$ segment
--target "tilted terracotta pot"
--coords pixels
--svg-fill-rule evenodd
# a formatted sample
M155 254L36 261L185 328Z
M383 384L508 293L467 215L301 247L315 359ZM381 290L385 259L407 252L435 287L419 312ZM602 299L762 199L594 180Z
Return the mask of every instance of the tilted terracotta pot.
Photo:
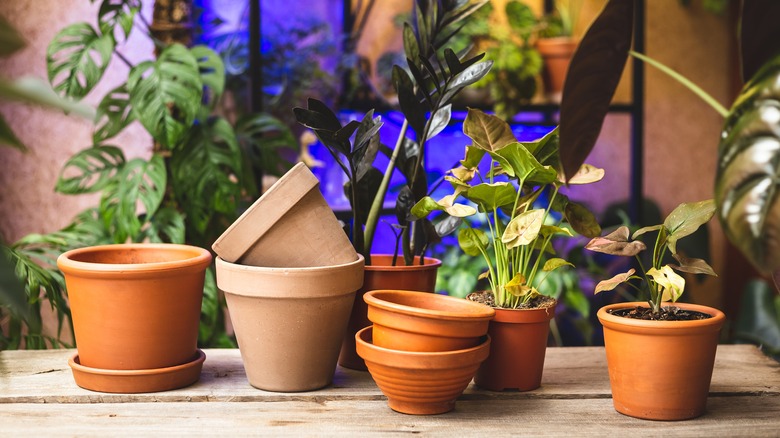
M479 345L468 349L440 352L410 352L387 349L373 345L371 335L371 326L361 330L356 336L358 354L365 360L372 377L379 388L388 399L388 406L395 411L408 414L424 415L445 413L454 409L456 400L467 387L479 365L487 357L490 346L490 338L484 337Z
M363 295L368 291L382 289L405 290L427 292L434 292L438 267L441 265L441 261L435 258L425 257L423 266L419 264L419 257L415 257L413 266L405 266L403 257L399 256L397 266L392 265L392 255L377 254L371 256L371 265L366 265L363 287L357 292L349 321L346 335L343 342L338 364L349 369L363 370L367 369L364 362L356 353L355 334L360 330L372 324L367 317L367 305L363 299Z
M649 321L627 318L610 314L613 310L648 306L644 301L609 305L601 308L597 315L604 328L604 339L614 406L619 413L639 418L658 420L683 420L697 417L704 413L708 394L720 330L725 320L723 312L713 308L699 305L678 303L673 305L684 309L713 315L710 319L687 321Z
M192 246L168 244L123 244L88 247L69 251L61 255L56 262L64 274L69 297L80 364L86 367L107 370L136 370L175 367L197 359L197 341L205 272L212 258L207 250Z
M554 317L555 305L546 308L519 310L496 308L495 318L491 321L488 332L492 340L490 355L480 367L475 377L475 384L480 388L495 391L511 390L529 391L540 387L542 378L549 331L549 322Z
M319 181L302 162L291 169L238 218L212 245L212 249L226 262L256 266L273 267L308 267L338 265L357 261L357 255L347 235L319 190Z
M249 266L229 263L218 257L216 263L218 287L225 295L249 383L259 389L282 392L305 391L318 389L328 385L332 381L340 348L356 292L363 282L363 257L359 256L356 261L340 265L305 268L274 268Z
M544 64L544 68L542 74L543 81L548 99L553 102L560 102L562 95L562 91L571 59L577 47L577 42L569 37L558 37L554 38L546 38L537 40L536 47L542 57Z
M495 314L493 309L485 305L464 299L429 293L409 291L389 290L375 290L365 293L364 300L368 306L368 318L373 324L373 342L375 346L396 350L413 351L440 351L461 350L477 346L487 332L489 323Z

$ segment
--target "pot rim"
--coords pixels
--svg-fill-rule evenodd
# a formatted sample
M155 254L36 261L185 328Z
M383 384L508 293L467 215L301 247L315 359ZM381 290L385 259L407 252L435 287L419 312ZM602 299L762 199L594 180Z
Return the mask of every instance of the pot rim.
M415 316L434 316L440 319L477 321L493 319L495 312L493 308L474 302L459 298L426 292L388 289L367 291L362 298L368 305L406 315ZM382 295L396 296L403 299L415 297L424 299L435 306L437 301L443 304L441 308L419 307L403 304L383 299Z
M431 257L425 257L425 263L422 265L416 264L411 266L401 265L366 265L364 269L371 271L412 271L429 270L441 266L442 262L441 260ZM393 254L371 254L372 262L375 257L388 258L392 258ZM415 260L419 260L419 256L415 256ZM403 259L400 255L399 258Z
M371 353L366 357L360 356L367 362L372 362L401 369L418 369L425 370L436 369L459 368L483 361L487 358L490 350L491 339L489 335L484 335L479 345L467 349L431 352L420 352L397 350L377 346L368 340L372 334L373 326L368 326L358 331L355 336L357 349L364 349ZM442 366L456 361L457 366ZM474 363L468 359L473 357Z
M672 305L687 310L696 311L712 315L711 318L701 320L679 321L662 321L642 320L617 316L607 312L610 310L622 309L636 307L649 307L645 301L636 301L634 302L629 302L610 304L602 307L598 310L597 315L598 319L605 327L614 328L620 327L661 331L677 330L683 328L688 329L703 328L701 329L714 328L720 329L725 320L725 314L717 308L702 305L687 303L667 303L667 305Z
M127 274L189 269L203 267L204 270L211 262L212 254L206 249L192 245L163 243L128 243L124 244L114 244L90 246L69 250L59 256L57 260L57 265L65 274L76 275L85 273L110 275L115 274L127 275ZM127 250L142 251L153 251L180 252L184 251L192 253L192 257L168 261L144 263L97 263L74 260L73 256L90 253L121 251Z
M364 258L362 254L358 254L356 260L340 264L332 265L304 267L268 267L248 265L237 263L232 263L219 256L215 258L217 265L223 266L223 268L235 271L246 271L262 273L266 275L289 275L290 272L295 273L307 272L320 273L324 273L328 271L340 270L364 263Z

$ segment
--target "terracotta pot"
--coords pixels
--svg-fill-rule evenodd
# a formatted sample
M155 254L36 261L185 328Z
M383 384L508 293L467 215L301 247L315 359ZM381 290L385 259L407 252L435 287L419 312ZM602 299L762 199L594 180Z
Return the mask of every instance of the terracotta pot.
M274 267L309 267L339 265L356 261L357 255L347 235L319 190L319 181L303 163L299 163L288 172L234 222L213 244L212 249L225 261L255 266Z
M388 399L388 406L397 412L420 415L445 413L454 409L456 400L467 387L479 365L487 357L490 346L490 338L485 336L478 346L467 349L442 352L411 352L386 349L372 344L371 326L361 330L356 336L358 354L364 358L372 377L379 388Z
M370 325L367 315L367 305L362 296L368 291L381 289L418 291L425 292L434 292L438 267L441 265L441 261L437 259L426 257L423 265L419 265L419 257L415 257L413 265L409 266L404 265L403 257L399 256L397 266L392 266L392 255L378 254L371 256L371 265L365 266L365 275L362 289L357 292L348 325L347 332L342 345L338 364L344 367L357 370L366 370L365 362L356 354L355 339L355 334L360 330Z
M362 284L364 260L360 255L356 261L340 265L304 268L275 268L249 266L229 263L218 257L216 263L218 288L224 292L249 383L259 389L282 392L304 391L322 388L332 381L340 348L356 292Z
M460 350L474 347L480 344L482 338L487 332L489 322L496 312L491 308L482 304L458 298L430 293L392 290L375 290L365 293L364 300L368 306L368 318L373 324L373 342L375 346L396 350L413 351L441 351Z
M546 308L523 310L497 308L495 318L490 324L488 332L492 340L489 358L480 367L475 377L475 384L481 388L494 391L512 390L529 391L540 387L542 378L549 330L549 321L554 317L555 305Z
M725 320L724 314L716 309L699 305L678 303L674 305L685 310L696 311L712 315L710 319L689 321L649 321L626 318L609 314L613 310L642 306L647 307L645 302L611 304L601 308L597 315L604 328L604 339L614 406L618 412L634 417L657 420L680 420L694 418L701 415L705 410L720 330Z
M543 59L544 67L542 76L547 96L551 102L560 102L562 95L562 91L569 65L578 43L570 37L557 37L555 38L546 38L537 40L536 47Z
M56 262L64 274L71 308L80 364L90 368L108 370L135 370L168 368L191 362L197 357L197 341L205 272L211 261L211 254L205 249L185 245L163 244L123 244L88 247L69 251L61 255Z

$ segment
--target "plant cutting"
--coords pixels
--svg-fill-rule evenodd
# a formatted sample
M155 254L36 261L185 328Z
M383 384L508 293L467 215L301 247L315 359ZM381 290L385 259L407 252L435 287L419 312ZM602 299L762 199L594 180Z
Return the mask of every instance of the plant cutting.
M403 35L406 65L394 65L393 80L404 120L393 150L380 144L378 133L382 126L382 120L371 110L359 121L355 120L343 124L336 114L321 101L309 99L307 108L295 108L294 113L299 123L311 129L326 147L348 179L345 188L353 213L349 234L356 251L365 257L367 273L363 289L358 292L342 352L341 365L365 370L364 362L355 354L354 335L359 329L368 325L362 294L370 288L433 291L436 269L441 262L424 256L429 244L457 227L457 221L446 221L436 225L427 220L409 221L411 207L428 193L427 174L423 165L429 141L446 127L451 117L452 99L463 89L486 75L492 65L491 61L482 61L483 55L467 57L446 47L449 41L459 30L465 19L486 2L416 0L412 23L404 24ZM406 180L396 197L396 217L403 257L371 254L375 232L393 174L397 169ZM390 158L384 173L374 166L374 160L380 151ZM409 271L418 272L425 276L421 283L408 279ZM375 275L399 280L388 284L378 284L380 280L369 278Z
M600 235L600 228L593 215L583 206L571 200L559 191L563 183L558 171L558 138L557 129L535 142L518 142L507 123L499 118L470 108L464 124L464 134L472 140L459 167L453 170L448 178L455 192L438 201L427 196L411 210L417 217L425 217L436 211L463 217L475 216L478 212L474 208L453 203L460 196L476 204L487 225L488 232L472 226L460 229L458 236L459 245L467 255L485 258L489 270L483 274L487 278L491 289L482 293L472 293L468 298L495 307L496 316L490 327L489 333L492 339L491 353L474 379L478 386L493 390L513 389L532 390L540 385L550 320L554 315L555 299L541 295L538 288L552 271L572 264L556 256L552 244L553 236L573 236L572 229L589 237ZM571 179L571 184L586 184L600 181L604 171L589 165L584 165ZM485 174L478 165L486 157L488 164Z
M598 310L598 317L604 327L604 338L614 405L618 412L639 418L662 420L682 420L700 416L705 410L720 330L725 320L724 314L717 309L693 304L681 304L664 305L668 302L676 303L684 291L685 279L675 271L694 274L716 275L711 267L702 259L688 258L677 251L677 242L708 222L716 212L713 199L694 203L683 203L671 212L662 224L640 228L629 238L629 229L624 226L604 237L595 238L585 247L590 250L613 255L635 257L642 275L635 275L635 268L601 282L595 288L596 293L611 290L624 282L649 296L647 303L633 302L608 305ZM657 233L648 270L639 255L647 246L636 238L651 232ZM666 263L665 256L670 253L677 263ZM641 281L643 288L633 283L637 280Z

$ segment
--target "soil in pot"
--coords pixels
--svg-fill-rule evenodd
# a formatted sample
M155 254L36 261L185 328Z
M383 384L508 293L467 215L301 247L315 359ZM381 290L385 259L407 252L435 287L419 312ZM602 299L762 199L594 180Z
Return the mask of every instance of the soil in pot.
M532 300L526 308L518 309L495 308L495 318L490 323L488 333L492 339L490 354L480 367L475 376L475 384L480 388L495 391L511 390L528 391L538 388L541 384L549 330L549 322L554 317L557 300L541 296ZM492 303L492 293L486 291L470 294L467 298L471 300Z

